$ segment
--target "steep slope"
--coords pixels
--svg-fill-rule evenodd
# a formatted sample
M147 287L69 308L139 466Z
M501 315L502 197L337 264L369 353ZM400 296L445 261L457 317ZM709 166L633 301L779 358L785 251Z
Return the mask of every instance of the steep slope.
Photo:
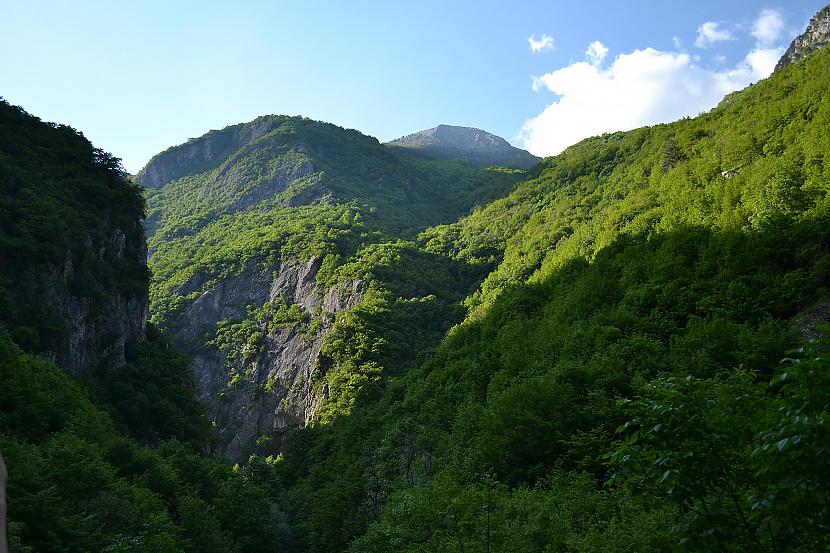
M540 161L541 159L524 150L512 146L502 138L482 130L473 128L447 125L439 125L433 128L414 133L388 142L387 146L413 152L426 157L443 158L456 158L468 160L474 163L485 165L497 165L527 170Z
M394 293L372 275L388 258L417 255L413 243L397 243L432 224L451 221L512 189L525 172L512 169L480 167L463 160L432 160L394 151L357 132L297 117L267 116L246 124L213 132L156 156L137 178L159 187L148 191L148 232L154 278L151 296L153 319L192 355L200 393L221 436L228 441L223 453L233 460L245 459L258 442L265 453L278 451L282 435L290 428L326 420L346 411L364 385L380 378L373 363L341 363L341 348L332 341L354 321L342 313L361 304L367 316L399 309L419 317L437 310L443 313L438 322L427 322L405 339L420 345L407 351L392 370L401 370L426 342L434 342L461 315L456 304L469 292L471 273L450 260L436 262L436 270L462 274L440 296L430 296L433 290L401 287ZM379 355L384 345L369 348Z
M102 362L110 366L124 365L124 345L131 340L142 340L148 312L146 250L140 219L143 213L143 201L137 189L127 182L118 160L95 148L72 128L45 123L17 108L0 101L0 321L13 331L14 340L27 351L45 354L70 373L80 374L94 369Z
M280 118L266 118L262 117L246 124L240 124L228 127L220 131L214 130L201 137L189 140L186 144L172 147L156 155L135 177L136 184L145 188L159 188L165 184L185 176L199 173L216 167L242 146L255 141L276 129L283 123Z
M427 229L417 241L423 251L470 266L499 265L465 302L471 311L427 361L390 382L385 392L359 401L348 416L328 428L296 431L288 436L280 468L289 488L283 497L299 549L306 551L666 551L679 544L693 551L819 551L827 548L828 436L822 423L813 424L829 408L827 338L802 346L792 318L828 301L830 254L830 51L825 49L783 69L695 119L588 139L545 161L514 192L454 224Z
M812 18L805 32L795 38L788 48L777 63L775 70L777 71L786 65L794 63L810 55L824 47L830 45L830 6L826 6Z
M287 530L273 499L277 492L273 463L255 461L239 472L199 454L212 444L212 433L202 405L195 400L189 364L147 320L148 275L142 226L143 200L139 190L126 179L117 159L93 147L80 133L64 126L42 122L20 109L0 102L0 372L0 445L8 470L8 522L11 552L163 551L168 552L283 551Z
M429 161L390 151L373 138L354 131L300 117L264 116L245 124L214 131L155 156L136 178L138 183L157 188L148 195L148 235L167 238L196 231L221 215L246 210L285 206L291 207L321 203L354 203L372 208L376 219L397 232L411 232L441 221L453 220L467 213L472 206L489 201L507 192L514 180L497 171L488 171L461 161Z

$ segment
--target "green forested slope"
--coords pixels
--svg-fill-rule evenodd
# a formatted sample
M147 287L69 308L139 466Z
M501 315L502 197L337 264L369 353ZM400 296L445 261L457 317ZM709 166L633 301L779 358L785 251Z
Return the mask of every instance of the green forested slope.
M717 109L693 119L585 140L537 167L513 192L454 223L415 231L453 217L513 186L518 174L389 157L361 138L318 158L283 137L253 146L283 149L251 163L206 165L150 193L157 320L173 329L186 296L176 297L177 287L199 274L208 284L244 270L245 260L321 256L320 285L362 279L367 289L359 305L336 316L318 360L330 393L315 425L289 433L278 457L253 456L234 469L199 455L216 444L192 390L186 361L151 325L146 341L129 343L119 373L103 367L76 382L45 359L23 352L41 350L50 327L29 323L13 302L0 332L0 445L10 470L9 495L12 547L17 551L429 551L500 552L701 551L824 551L830 548L830 456L827 315L830 290L830 100L830 51L824 50L727 99ZM56 197L40 143L65 130L21 127L32 171L19 169L20 151L0 161L17 175L0 197L0 207L30 216L2 219L2 255L16 263L50 244L38 221L50 224L55 198L41 205L21 201L27 188ZM247 203L274 173L221 181L221 171L259 170L267 159L324 165L340 153L348 157L313 181L300 177L290 195ZM142 202L110 156L96 154L85 141L83 170L61 162L62 171L92 171L96 178L54 180L71 191L109 181L108 204L140 211ZM84 202L102 201L94 191L53 209L82 236L111 228ZM78 281L105 295L146 277L113 271ZM382 173L400 184L421 168L433 183L414 196L402 188L376 186ZM292 306L269 304L273 323L296 319ZM339 131L290 119L292 133ZM30 293L33 313L49 306ZM3 283L18 283L12 264ZM317 321L296 323L310 334Z
M271 463L254 459L243 469L232 469L222 462L205 458L188 441L202 438L205 429L180 415L183 406L166 400L178 390L184 406L195 405L192 394L173 375L185 379L187 366L179 368L167 360L169 344L152 342L142 345L122 374L108 383L113 403L104 403L122 426L115 424L111 415L90 401L88 393L73 379L46 360L20 352L5 330L0 329L0 445L9 473L7 493L11 552L157 551L172 552L282 551L287 531L273 500L278 486ZM144 440L152 438L152 446L127 437L126 432Z
M777 219L792 217L810 210L822 209L826 188L827 109L823 100L826 90L827 71L824 53L807 63L787 68L786 74L727 97L717 108L696 118L585 140L537 167L537 176L523 183L515 193L490 205L458 223L426 232L429 248L472 260L491 255L490 248L504 254L504 262L489 276L476 303L485 301L513 283L539 280L571 258L589 258L621 235L649 235L687 225L718 229L759 229Z
M428 159L389 148L362 133L298 117L269 116L214 132L157 155L136 178L159 187L147 190L149 242L153 275L150 294L152 319L202 363L202 381L228 380L222 392L239 383L238 393L245 393L246 385L259 386L261 367L273 366L281 348L274 347L271 357L264 343L282 331L301 333L306 344L326 335L319 363L315 360L314 391L303 388L308 375L284 377L285 369L274 369L267 379L274 382L279 371L287 385L262 391L269 399L288 390L295 395L325 397L313 418L326 422L346 412L364 386L378 381L384 373L398 373L440 340L445 331L464 316L459 304L489 269L424 251L414 241L418 232L434 224L451 222L509 191L527 174L521 170L482 166L460 159ZM313 261L319 265L313 278L321 295L338 284L359 282L365 298L359 307L337 317L322 312L308 293L295 322L268 324L268 304L232 305L240 313L218 321L194 319L192 308L199 298L221 289L226 282L239 282L249 296L269 296L269 283L262 283L265 273L277 275L287 267ZM229 420L241 411L221 410L247 401L234 397L208 414L218 420ZM226 437L233 438L241 422L220 426ZM304 349L295 334L283 349ZM217 356L228 360L228 367L210 365ZM298 357L285 364L300 367L306 361ZM193 160L201 156L213 157L208 165ZM216 397L215 390L202 389L203 397ZM390 268L398 276L387 279Z
M216 437L196 397L189 362L151 325L144 334L148 274L145 263L146 250L141 224L144 203L139 189L127 180L118 160L94 147L74 129L44 122L2 101L0 105L0 446L8 471L7 502L11 552L50 552L131 551L182 552L281 551L286 528L274 500L277 485L272 462L256 461L238 471L208 457ZM48 360L68 344L75 344L91 337L87 357L101 362L89 364L76 380L66 373L69 367ZM124 342L122 365L101 353L112 349L118 330L130 316L140 332ZM114 309L118 297L136 302L135 311Z
M827 345L819 338L804 348L805 335L817 336L814 322L828 301L830 274L830 105L830 52L825 50L729 98L708 114L670 124L589 139L544 162L516 191L454 224L430 229L419 237L419 249L472 266L499 265L467 300L471 312L429 359L365 400L331 427L295 431L278 465L288 486L282 497L299 551L664 551L676 546L701 551L821 551L828 547L827 414Z
M120 295L125 298L145 297L149 275L144 264L145 245L140 223L144 202L137 188L126 181L118 159L96 148L70 127L43 122L0 98L0 323L7 325L21 347L34 352L50 352L59 356L67 349L69 330L68 313L42 300L47 296L70 295L86 303L89 313L75 315L80 319L94 319L96 314L109 308L112 297ZM119 232L123 241L116 256L111 238L114 232ZM60 282L63 275L69 282Z
M371 211L384 227L400 232L411 232L465 215L473 205L490 201L508 192L515 180L509 177L510 171L491 171L462 160L427 160L385 147L374 138L355 131L301 117L265 116L241 126L259 129L261 135L228 152L216 153L215 167L190 166L184 175L148 192L148 234L156 238L150 243L196 232L219 216L255 208L262 211L275 206L295 206L322 202L328 204L354 203ZM177 148L197 148L198 141L217 140L225 133L239 132L236 126L209 134ZM159 154L148 166L165 161Z
M229 153L217 167L205 170L198 166L189 174L148 191L148 236L153 255L151 264L155 277L151 298L154 317L161 321L176 307L168 302L183 300L168 293L197 274L218 279L256 257L328 257L327 266L333 268L355 253L360 245L414 235L430 225L456 220L476 205L483 204L508 192L524 173L518 170L482 168L461 160L426 160L392 151L370 137L332 125L297 117L268 116L255 120L248 125L267 125L268 133Z

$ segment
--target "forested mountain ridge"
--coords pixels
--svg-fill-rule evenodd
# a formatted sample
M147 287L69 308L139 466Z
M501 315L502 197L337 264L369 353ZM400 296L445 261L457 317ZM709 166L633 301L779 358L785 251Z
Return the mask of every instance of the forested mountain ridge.
M823 49L737 94L712 111L692 119L588 139L543 162L515 191L453 224L428 229L418 237L419 249L470 266L496 262L497 266L465 303L470 312L433 354L330 427L300 430L288 435L280 468L288 485L283 497L299 549L306 551L664 551L676 547L696 551L820 551L828 548L828 436L824 415L830 406L826 337L804 344L804 320L811 320L809 336L819 335L830 283L830 134L830 51Z
M190 139L187 143L171 147L155 155L135 176L135 183L145 188L158 188L171 181L215 167L241 146L259 138L278 127L282 120L275 118L270 120L266 117L260 117L246 124L240 124L212 131L198 138Z
M220 215L257 208L292 207L317 203L354 203L372 208L378 220L400 232L411 232L442 221L453 220L467 213L472 206L485 203L506 193L514 181L499 173L475 166L464 160L427 160L385 147L375 139L356 131L304 118L271 115L260 117L250 122L212 132L156 155L136 177L138 184L157 189L148 194L148 235L167 238L197 231Z
M514 192L454 224L431 228L423 234L429 249L474 260L498 250L506 259L488 276L479 293L467 301L472 306L486 301L496 292L525 281L534 282L572 258L589 258L622 235L651 233L680 226L714 226L720 228L761 228L783 208L788 216L803 210L822 197L824 184L823 161L822 95L826 71L821 62L828 53L822 51L810 63L788 71L787 79L772 77L777 86L766 83L730 95L730 101L696 118L588 139L545 161ZM490 237L482 244L481 236Z
M147 292L146 247L140 222L144 205L138 189L128 182L115 159L92 145L68 126L47 124L0 99L0 277L0 321L10 329L16 342L27 351L46 354L67 370L76 374L87 372L103 361L110 366L124 365L124 347L128 340L143 339L148 306Z
M118 159L94 147L71 127L43 122L19 108L0 101L0 446L8 471L6 501L11 552L159 551L174 552L277 551L287 531L271 491L266 491L274 469L263 462L235 471L223 463L204 457L217 441L201 404L196 400L189 363L147 320L148 276L142 220L144 203L140 190L127 179Z
M414 278L415 287L388 290L372 273L402 256L429 262L430 257L408 241L433 223L450 222L512 189L524 175L522 170L480 166L462 159L430 159L391 149L358 132L298 117L269 116L209 134L155 156L137 178L158 187L148 191L147 227L154 278L151 290L152 318L192 355L200 393L225 443L224 452L229 458L244 460L258 442L260 451L275 453L286 430L344 413L363 384L381 377L375 365L347 363L345 349L351 348L350 340L335 342L342 333L351 336L354 315L367 309L367 316L401 308L412 321L427 317L415 332L396 334L394 341L379 337L395 329L394 322L372 323L374 345L365 350L379 352L381 342L402 353L393 371L401 370L426 343L434 343L461 315L460 302L483 269L468 270L450 259L435 259L435 269L459 275L453 282L425 288L422 277Z

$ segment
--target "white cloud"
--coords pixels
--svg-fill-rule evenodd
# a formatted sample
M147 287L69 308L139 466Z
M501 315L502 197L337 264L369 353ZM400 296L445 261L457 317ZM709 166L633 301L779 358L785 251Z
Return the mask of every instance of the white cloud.
M772 73L778 61L784 53L784 47L776 48L758 48L754 49L746 56L745 61L750 67L753 73L757 75L763 75L762 79Z
M609 50L604 44L597 40L591 43L586 51L586 59L594 65L600 65L605 58Z
M694 44L699 48L704 48L711 44L722 41L733 40L734 38L729 31L720 27L718 23L711 21L707 21L698 27L697 32L698 34Z
M681 39L677 36L673 36L672 40L674 45L676 49L680 49L682 47L682 43Z
M784 23L782 14L778 10L770 9L763 9L753 24L752 33L760 46L768 46L776 43L779 39L784 29Z
M533 53L537 53L546 50L550 50L554 48L555 44L553 37L546 34L543 34L540 39L536 39L534 34L527 39L530 47L530 49Z
M558 96L544 111L524 124L520 137L526 148L537 155L555 155L568 146L590 136L675 120L685 116L694 116L717 105L724 95L768 76L781 53L781 48L757 48L748 53L743 60L733 67L716 70L702 68L695 63L690 54L646 48L617 56L607 69L584 60L534 78L534 90L546 89Z

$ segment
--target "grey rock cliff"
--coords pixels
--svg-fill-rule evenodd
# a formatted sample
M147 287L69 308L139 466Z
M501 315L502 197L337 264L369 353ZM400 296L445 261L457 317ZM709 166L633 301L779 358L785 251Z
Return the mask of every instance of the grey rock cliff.
M97 354L106 365L118 367L125 363L124 348L128 341L144 341L149 311L147 290L132 297L121 293L113 294L104 308L96 315L83 317L78 315L88 313L88 305L70 296L66 300L63 308L70 317L73 340L67 352L64 365L73 369L85 369L98 362L94 353L98 347ZM119 229L115 229L108 244L100 250L103 257L108 251L114 261L125 259L125 234ZM146 267L147 251L142 232L141 242L143 247L135 258L128 260L138 267Z
M38 288L44 291L44 301L61 316L65 323L66 333L57 351L42 352L59 366L71 374L80 375L99 366L118 367L125 363L125 344L131 340L144 341L149 314L147 289L137 294L128 294L115 290L108 290L104 304L96 304L91 298L74 292L72 282L76 275L72 252L68 251L61 266L50 266L47 271L36 276L40 281ZM140 240L142 247L137 251L125 247L127 237L121 229L115 228L105 243L92 245L102 263L110 265L116 263L127 263L139 268L146 266L147 250L140 224L136 221L136 227L128 232L141 234L131 238Z
M439 125L433 128L414 133L386 143L392 147L406 148L428 156L466 159L475 163L499 165L527 169L538 163L541 159L524 150L511 146L507 141L500 137L479 129L467 127L447 125Z
M795 63L801 59L830 44L830 4L816 14L811 20L805 32L795 38L776 65L776 71L789 64Z
M240 276L228 278L210 286L196 278L175 292L183 296L206 287L182 314L177 339L194 344L215 330L219 321L243 319L246 315L246 306L257 307L280 296L301 307L308 317L319 317L322 324L315 334L302 334L295 326L283 328L274 333L267 333L263 349L254 359L232 358L229 368L228 353L215 347L195 348L193 367L201 399L208 405L208 412L224 442L222 454L233 462L243 460L257 439L264 437L279 443L287 430L309 424L314 418L318 407L326 397L327 390L315 380L315 370L324 339L331 327L334 315L359 303L363 296L363 283L359 281L341 283L325 291L315 282L320 261L314 257L306 263L296 259L273 265L252 261Z

